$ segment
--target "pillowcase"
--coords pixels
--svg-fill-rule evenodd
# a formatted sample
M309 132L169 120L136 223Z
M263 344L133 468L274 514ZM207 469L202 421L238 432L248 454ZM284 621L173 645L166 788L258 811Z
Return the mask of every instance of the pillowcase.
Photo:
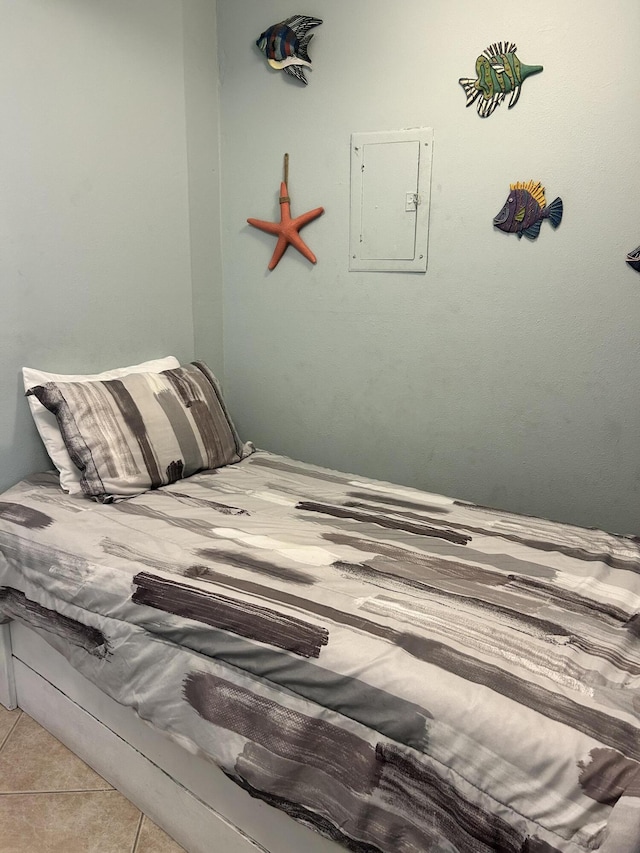
M72 494L81 494L80 472L72 462L64 443L55 416L42 405L34 394L28 400L33 419L50 458L60 473L60 483L62 488ZM150 360L136 365L109 370L98 374L89 375L59 374L46 372L26 367L22 369L25 392L38 385L43 385L49 382L82 382L106 380L118 378L128 374L141 372L158 373L166 369L179 367L180 363L176 357L170 356L159 359Z
M118 379L78 383L49 383L32 388L28 393L37 397L55 416L71 460L81 471L81 485L83 493L106 503L114 498L132 496L176 481L202 470L220 467L240 460L254 451L251 445L243 446L226 411L217 379L203 362L194 363L159 373L132 373Z

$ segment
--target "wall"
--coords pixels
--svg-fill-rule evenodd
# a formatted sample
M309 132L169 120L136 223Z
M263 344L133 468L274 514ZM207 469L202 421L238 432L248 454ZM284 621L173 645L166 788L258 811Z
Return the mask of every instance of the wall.
M225 296L225 377L227 397L242 435L264 447L310 461L425 488L492 505L624 532L640 533L640 346L640 276L625 265L624 256L640 242L640 118L634 108L640 97L640 7L635 0L574 0L489 5L403 0L392 7L382 0L326 0L300 9L283 0L217 0L221 84L223 249ZM427 274L348 273L349 139L352 131L389 130L421 125L435 128L429 264ZM515 40L523 63L545 65L544 73L525 81L519 103L509 112L505 103L486 121L466 106L458 78L472 75L477 54L496 40ZM306 89L269 68L253 44L263 29L297 11L323 17L310 49L314 67ZM512 180L542 179L549 199L562 195L566 217L556 233L546 221L535 244L494 230L491 220L503 204ZM327 212L302 233L320 260L315 268L291 248L272 274L266 270L274 239L245 225L246 217L277 218L283 152L291 155L289 187L294 215L322 204Z
M640 93L637 41L640 7L632 0L616 0L614 6L571 0L497 9L404 0L391 13L382 0L323 1L314 12L325 19L312 44L313 70L306 90L268 67L253 45L261 30L295 11L282 0L217 0L221 112L217 112L216 19L213 0L55 0L0 0L0 93L3 110L0 281L0 489L47 463L20 391L19 369L25 363L53 370L91 371L171 352L184 360L199 355L223 372L221 277L225 282L225 388L241 432L266 447L312 461L454 494L480 502L638 533L640 414L638 399L640 279L622 260L638 244L639 120L632 108ZM347 273L350 132L432 125L436 134L428 273L424 275ZM486 122L465 107L458 77L472 74L476 54L496 39L515 39L523 62L545 64L544 73L525 82L521 100L511 113L503 106ZM536 177L565 201L565 221L555 234L546 222L535 244L493 231L491 218L503 203L510 181ZM273 274L266 271L274 240L246 226L246 216L277 218L277 193L285 149L290 152L293 214L323 204L327 212L302 233L320 259L314 268L291 249ZM222 124L222 172L217 147Z
M205 360L221 380L223 375L223 298L221 248L219 126L217 39L215 0L183 0L185 98L189 188L191 267L195 348L196 356Z
M42 449L20 389L20 368L23 364L61 372L91 372L171 353L184 360L193 357L194 341L191 288L182 5L168 0L0 0L0 71L2 200L0 206L0 297L2 330L0 341L0 489L50 464Z

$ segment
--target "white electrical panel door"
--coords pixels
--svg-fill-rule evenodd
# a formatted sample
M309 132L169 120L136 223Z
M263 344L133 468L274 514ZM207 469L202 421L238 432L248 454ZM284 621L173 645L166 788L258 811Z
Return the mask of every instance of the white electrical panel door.
M350 270L426 272L427 254L433 132L429 127L395 132L356 133L351 136L351 191Z

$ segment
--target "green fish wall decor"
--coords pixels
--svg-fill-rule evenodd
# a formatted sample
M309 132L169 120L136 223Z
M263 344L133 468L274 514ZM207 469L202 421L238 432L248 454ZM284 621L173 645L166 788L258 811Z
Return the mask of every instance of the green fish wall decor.
M517 48L514 43L500 42L490 46L476 59L476 79L466 78L459 79L467 97L466 107L470 106L477 101L477 112L483 118L490 116L493 112L504 100L507 93L511 93L508 109L514 107L520 96L522 82L526 78L543 70L543 65L530 66L523 64L516 55Z

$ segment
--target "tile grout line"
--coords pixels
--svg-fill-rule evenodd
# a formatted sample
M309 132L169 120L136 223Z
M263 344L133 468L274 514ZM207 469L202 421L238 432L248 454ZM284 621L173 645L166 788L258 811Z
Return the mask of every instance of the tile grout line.
M28 796L51 795L76 794L95 794L99 793L104 794L115 793L119 793L116 789L111 788L99 789L76 789L54 790L38 790L16 791L0 791L0 797L9 796Z
M141 812L136 834L135 836L131 853L136 853L138 843L140 836L142 825L144 818L144 813Z
M21 718L24 712L21 710L6 736L0 743L0 753L8 741L14 730L17 724Z

